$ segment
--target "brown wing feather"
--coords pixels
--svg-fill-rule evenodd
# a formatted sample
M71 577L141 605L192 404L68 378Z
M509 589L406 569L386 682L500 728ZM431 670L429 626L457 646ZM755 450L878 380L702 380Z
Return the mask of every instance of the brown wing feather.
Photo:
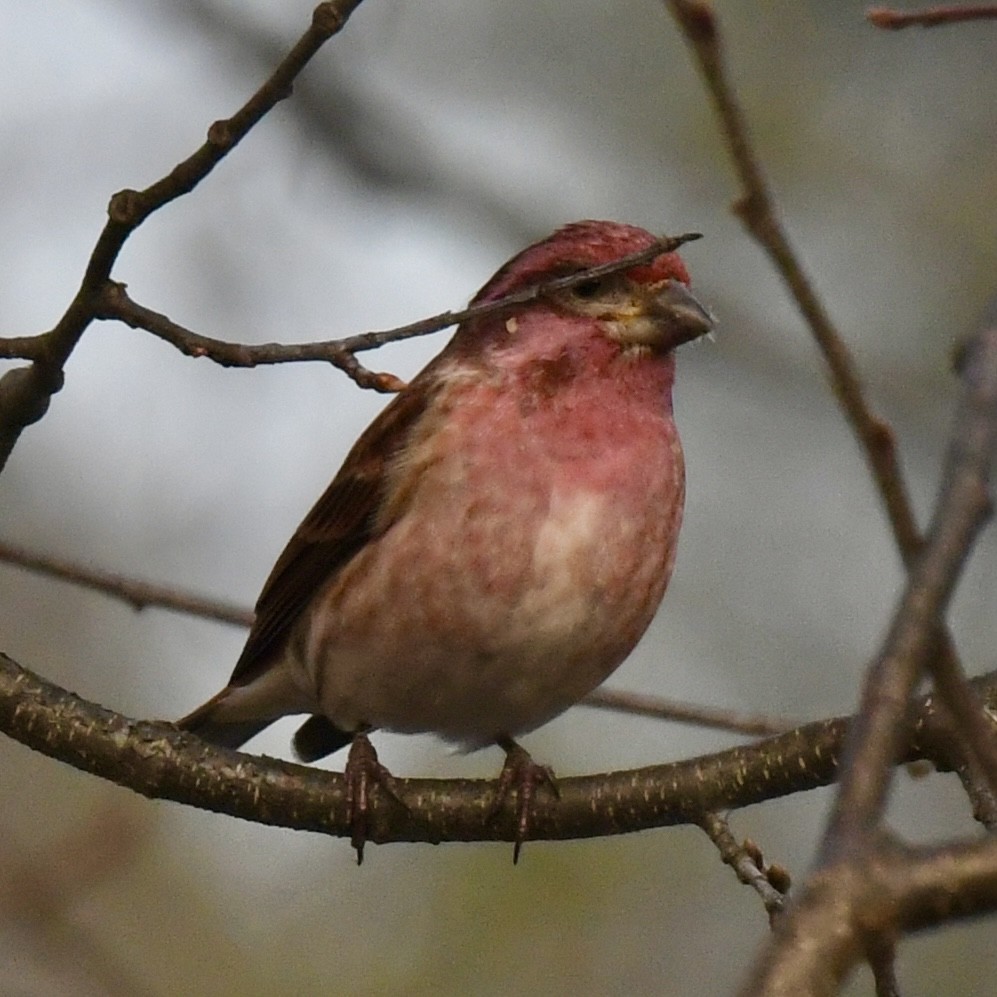
M359 438L333 481L297 529L275 565L256 604L255 620L244 648L231 677L230 684L245 684L254 678L280 646L297 618L318 590L372 537L391 524L375 521L384 496L387 466L405 445L412 428L429 404L428 369L394 398Z

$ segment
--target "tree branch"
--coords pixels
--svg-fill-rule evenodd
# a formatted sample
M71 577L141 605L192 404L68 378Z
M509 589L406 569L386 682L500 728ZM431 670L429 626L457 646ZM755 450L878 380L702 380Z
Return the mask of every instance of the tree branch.
M865 396L855 361L809 279L777 217L776 208L750 138L748 126L727 75L718 23L711 4L700 0L664 0L693 49L720 120L722 135L741 184L741 193L733 208L748 231L769 257L787 287L827 363L832 389L861 447L884 505L904 566L910 571L923 544L900 467L893 428L873 411ZM979 706L967 691L966 679L947 631L943 627L937 632L938 650L928 658L939 692L966 735L967 744L990 787L997 792L997 744L987 737Z
M167 799L257 822L349 838L352 832L342 774L214 747L166 723L133 720L87 701L39 677L0 652L0 731L44 754L150 797ZM826 785L835 780L848 718L822 720L759 743L675 763L613 773L558 779L559 798L539 791L531 816L531 838L549 840L612 835L684 823L700 823L705 813L744 806ZM369 841L514 841L517 821L514 799L493 820L489 814L498 782L481 780L395 779L392 788L405 803L403 808L377 787L372 790ZM924 700L904 760L935 757L931 734L934 708L929 697ZM997 672L975 680L997 702Z
M31 365L8 371L0 380L0 466L2 470L23 429L45 415L52 395L63 387L63 368L82 335L98 313L103 288L127 239L153 212L194 189L275 104L291 95L293 81L326 41L341 30L361 0L327 0L314 9L310 26L257 92L230 118L214 122L209 128L206 142L171 172L142 191L126 189L112 196L108 209L109 218L94 247L78 292L57 325L41 337L21 337L19 342L33 353Z
M369 371L357 361L355 353L378 348L386 344L432 333L460 323L507 311L515 307L598 278L614 274L642 264L700 238L700 233L685 233L674 237L663 236L644 249L609 262L551 280L543 281L497 300L448 311L393 329L366 332L335 340L295 344L272 343L253 345L228 342L198 334L177 324L167 317L139 304L129 297L123 284L107 281L100 292L95 316L105 319L118 319L133 328L145 330L169 343L188 356L205 357L226 367L254 367L258 365L323 360L341 369L362 387L387 392L399 390L405 384L392 374Z
M718 813L706 813L699 824L719 851L723 861L732 868L741 883L750 887L758 893L771 920L783 910L785 897L790 887L789 874L780 866L770 866L766 868L761 851L751 842L739 843L735 838L726 819Z
M121 600L137 610L156 607L248 628L254 619L252 611L218 600L211 599L169 586L159 585L116 573L90 567L69 559L42 554L20 545L0 541L0 562L13 565Z
M866 13L866 17L873 26L887 30L898 30L915 25L927 28L985 19L997 19L997 7L992 3L966 6L936 6L913 12L900 12L884 7L869 8Z
M723 708L708 707L701 704L687 703L661 697L608 689L600 687L583 699L579 705L605 710L695 725L755 737L763 737L786 732L799 725L787 719Z
M760 961L749 994L818 993L832 981L836 987L871 938L906 926L900 908L881 922L870 923L857 915L868 904L867 877L891 866L893 845L879 831L894 764L908 739L913 691L935 648L943 613L972 544L991 511L988 483L997 442L997 316L982 329L967 353L963 374L966 386L947 457L944 478L925 549L914 568L881 653L868 672L859 713L849 737L840 788L824 838L817 870L781 923L776 939ZM975 897L984 886L973 882L967 897ZM966 898L951 896L944 903L958 906ZM835 931L826 931L828 916L835 917ZM981 876L997 875L997 851L994 870L984 869ZM932 920L932 909L921 912L926 924ZM907 905L906 916L915 917L917 908Z

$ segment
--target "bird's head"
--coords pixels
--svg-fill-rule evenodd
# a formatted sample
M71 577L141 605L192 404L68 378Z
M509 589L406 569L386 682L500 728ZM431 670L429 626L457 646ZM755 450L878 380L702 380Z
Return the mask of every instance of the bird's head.
M664 354L713 330L713 318L689 290L689 274L678 253L664 253L645 264L556 291L506 314L501 320L488 322L489 339L515 339L523 315L544 318L548 328L555 328L550 319L563 318L578 332L595 331L627 352ZM529 247L507 262L474 298L473 303L493 302L528 288L607 263L648 248L656 241L652 234L637 227L607 221L583 221L564 226L548 238Z

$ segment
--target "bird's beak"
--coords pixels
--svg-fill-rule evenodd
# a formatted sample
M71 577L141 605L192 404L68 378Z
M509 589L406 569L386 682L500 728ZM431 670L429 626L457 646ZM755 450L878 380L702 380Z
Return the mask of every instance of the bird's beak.
M675 280L669 280L638 303L630 315L619 316L623 320L616 323L616 338L629 345L648 347L657 352L667 352L709 333L715 328L715 319L682 282Z
M715 328L715 321L712 315L682 282L669 279L651 301L650 315L658 320L662 338L661 348L670 350L708 334Z

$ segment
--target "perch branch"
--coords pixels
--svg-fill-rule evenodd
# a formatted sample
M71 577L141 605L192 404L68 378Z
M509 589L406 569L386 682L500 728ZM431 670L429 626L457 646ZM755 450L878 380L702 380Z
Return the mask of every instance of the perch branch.
M346 785L342 774L214 747L166 723L133 720L84 700L35 675L0 652L0 731L51 757L154 798L167 799L261 823L349 838L353 830L346 804ZM558 779L559 798L538 792L531 817L531 838L548 840L611 835L682 823L700 823L705 813L740 807L829 784L836 778L848 718L835 718L816 722L764 741L681 762L607 774ZM514 841L517 826L514 801L491 817L496 781L397 779L392 784L404 807L375 786L371 798L369 841ZM925 698L903 760L932 757L931 724L933 705ZM997 698L997 672L974 681Z
M944 5L927 8L920 11L902 12L883 7L869 8L866 13L866 17L873 26L887 30L898 30L912 26L919 26L925 28L961 23L974 20L997 19L997 7L993 3L964 6Z

